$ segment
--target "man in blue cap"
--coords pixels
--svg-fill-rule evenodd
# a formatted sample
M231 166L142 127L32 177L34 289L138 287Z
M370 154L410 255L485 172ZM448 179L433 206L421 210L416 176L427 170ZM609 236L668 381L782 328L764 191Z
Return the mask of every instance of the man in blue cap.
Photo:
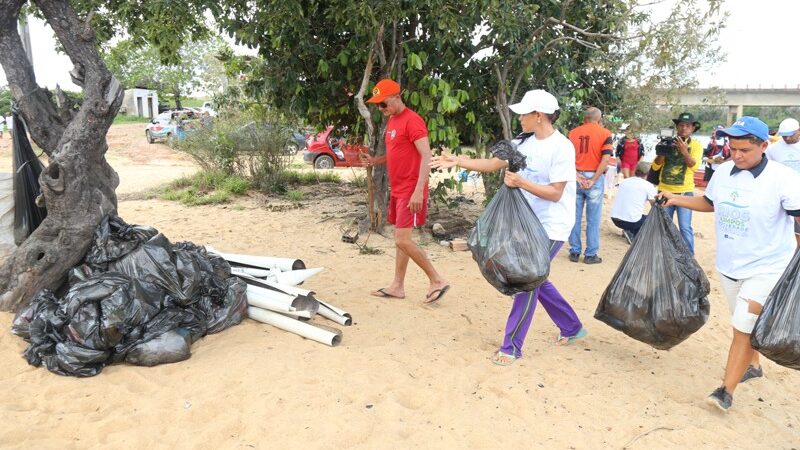
M728 300L732 312L733 340L729 351L723 384L708 397L709 403L725 411L731 406L733 393L739 383L762 376L763 372L758 362L758 354L750 345L750 335L766 299L791 260L795 250L794 227L795 217L800 217L800 175L784 165L768 160L765 155L769 138L767 125L757 118L744 116L728 128L717 132L729 138L731 160L720 165L710 180L703 197L684 197L667 192L661 193L667 200L667 205L687 208L701 212L714 212L717 244L716 265L722 289Z

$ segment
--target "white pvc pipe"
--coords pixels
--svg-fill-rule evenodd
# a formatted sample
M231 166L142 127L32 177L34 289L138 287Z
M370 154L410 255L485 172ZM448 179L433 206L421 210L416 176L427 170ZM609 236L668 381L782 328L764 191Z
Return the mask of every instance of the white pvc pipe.
M273 281L261 279L243 274L235 274L249 284L261 287L269 287L290 295L307 296L313 294L314 291L287 285L277 283Z
M341 341L342 334L340 330L335 330L331 331L308 324L274 312L254 307L248 307L248 314L249 317L260 322L269 324L281 329L297 334L305 338L313 340L331 346L337 346Z
M245 267L231 267L231 274L235 275L242 274L254 277L267 277L274 273L279 272L279 270L271 270L257 269Z
M283 272L276 272L269 274L268 278L272 279L279 284L295 286L302 283L308 278L321 272L324 268L313 268L311 269L295 270Z
M309 312L313 316L319 308L319 303L312 297L300 295L293 295L262 287L256 285L248 284L247 289L248 301L250 298L257 299L264 299L266 304L272 304L277 306L275 308L256 305L257 306L279 312L287 311L289 312L302 310Z
M321 303L318 312L318 314L341 325L346 326L350 326L352 323L352 319L338 314Z
M345 311L338 308L320 299L315 299L319 302L320 306L318 313L324 317L334 321L344 326L350 326L352 323L352 318L350 314Z
M277 312L290 312L295 310L290 303L285 303L271 299L248 289L247 296L247 301L249 305Z
M283 271L291 271L297 269L304 269L305 265L302 260L290 258L271 257L228 253L222 252L210 246L206 245L205 247L207 251L218 255L227 261L266 269L277 268Z
M299 310L294 311L290 311L288 312L280 311L277 313L296 319L306 321L312 319L312 315L309 311ZM277 311L272 311L275 312Z

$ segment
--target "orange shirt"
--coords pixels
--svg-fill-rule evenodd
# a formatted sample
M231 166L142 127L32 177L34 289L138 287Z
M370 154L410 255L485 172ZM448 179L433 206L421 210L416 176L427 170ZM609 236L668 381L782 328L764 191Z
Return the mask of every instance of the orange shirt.
M603 155L612 155L612 135L610 131L595 123L586 123L570 131L568 136L575 149L576 155L576 170L581 171L596 171L601 159Z

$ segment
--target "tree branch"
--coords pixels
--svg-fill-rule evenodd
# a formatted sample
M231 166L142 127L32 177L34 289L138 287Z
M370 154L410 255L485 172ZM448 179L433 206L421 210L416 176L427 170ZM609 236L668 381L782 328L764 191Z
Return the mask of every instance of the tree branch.
M32 65L28 59L20 37L17 31L17 23L24 0L6 0L0 2L0 9L3 13L0 19L0 64L3 68L12 94L22 115L25 119L34 142L50 156L56 149L58 142L65 130L65 123L61 121L58 112L53 104L48 91L40 88L36 81Z

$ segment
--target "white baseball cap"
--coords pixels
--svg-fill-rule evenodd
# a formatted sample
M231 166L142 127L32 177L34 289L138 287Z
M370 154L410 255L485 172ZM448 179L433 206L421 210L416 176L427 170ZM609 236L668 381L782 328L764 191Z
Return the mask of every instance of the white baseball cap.
M509 105L509 109L517 114L527 114L535 111L547 114L551 114L558 110L559 108L557 99L551 94L543 90L530 90L532 91L527 91L520 102L515 104Z
M778 133L781 136L790 136L794 134L800 127L800 123L798 123L798 120L791 118L787 118L780 123Z

